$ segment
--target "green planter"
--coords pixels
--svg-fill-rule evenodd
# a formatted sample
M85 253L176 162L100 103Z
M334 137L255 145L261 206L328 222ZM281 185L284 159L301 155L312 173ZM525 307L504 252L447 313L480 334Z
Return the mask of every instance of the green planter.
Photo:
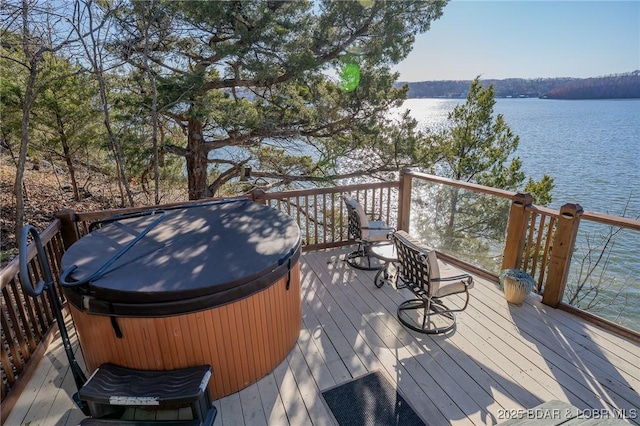
M502 271L500 278L500 283L504 291L507 302L516 305L521 305L526 297L533 289L535 285L534 279L527 273L518 269L507 269Z

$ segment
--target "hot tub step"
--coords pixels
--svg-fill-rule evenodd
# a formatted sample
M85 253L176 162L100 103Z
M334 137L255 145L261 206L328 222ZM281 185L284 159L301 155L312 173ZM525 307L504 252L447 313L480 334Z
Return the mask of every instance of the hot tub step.
M159 410L176 408L181 405L190 404L196 424L212 425L217 410L212 406L209 392L207 387L212 371L211 366L207 365L164 371L154 370L138 370L121 367L110 363L105 363L99 367L80 390L78 394L80 399L87 402L93 418L88 420L106 420L101 417L110 417L127 407L147 407ZM161 421L149 423L133 421L132 425L155 424L184 424L180 423ZM90 423L86 424L114 424L112 423Z

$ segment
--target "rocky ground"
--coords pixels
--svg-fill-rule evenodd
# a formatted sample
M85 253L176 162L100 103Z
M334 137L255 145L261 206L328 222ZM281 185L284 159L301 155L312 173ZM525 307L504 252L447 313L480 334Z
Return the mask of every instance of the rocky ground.
M91 211L121 207L118 186L105 175L81 168L77 172L77 181L81 189L80 200L74 200L70 179L66 170L58 166L53 166L45 161L29 161L25 170L25 176L23 181L25 194L25 224L30 224L42 231L53 221L55 212L64 209L71 209L77 211ZM14 188L16 168L12 158L3 153L0 157L0 247L1 251L0 266L4 267L18 253L16 236L14 232L16 211ZM141 191L137 191L136 205L150 205L149 197ZM181 196L178 194L169 198L164 198L163 202L180 201Z

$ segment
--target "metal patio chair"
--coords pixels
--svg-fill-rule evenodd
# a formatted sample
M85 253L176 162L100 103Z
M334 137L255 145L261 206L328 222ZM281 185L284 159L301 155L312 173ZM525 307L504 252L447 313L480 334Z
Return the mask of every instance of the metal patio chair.
M411 237L404 231L399 231L390 236L396 246L398 271L397 280L405 287L411 290L417 298L404 301L398 306L397 315L401 323L412 330L422 333L431 334L445 333L453 329L456 325L454 313L462 311L468 306L469 298L469 291L473 286L473 279L471 275L467 274L448 276L441 276L436 251L427 248ZM464 293L465 297L464 306L458 309L451 309L444 304L442 299L449 296Z
M371 247L376 244L391 244L386 236L396 230L372 214L367 214L359 202L349 195L343 193L342 197L348 212L348 233L350 237L358 243L357 249L347 255L345 259L349 265L357 269L370 270L374 270L382 268L385 262L372 254Z

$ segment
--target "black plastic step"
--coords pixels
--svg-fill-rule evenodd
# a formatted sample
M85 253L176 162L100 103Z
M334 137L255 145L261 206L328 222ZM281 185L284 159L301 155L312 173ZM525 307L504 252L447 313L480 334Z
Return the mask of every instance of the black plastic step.
M80 399L85 401L109 405L132 406L163 406L190 403L200 399L206 390L212 369L207 365L165 371L153 370L134 370L107 363L99 367L80 390L79 395Z
M107 363L100 366L78 392L79 399L87 403L91 417L83 426L92 424L126 424L131 425L172 424L165 421L133 421L117 420L113 423L110 419L121 416L126 407L148 407L156 410L173 409L189 404L197 425L212 425L218 411L212 406L208 386L212 371L211 366L205 365L173 370L135 370ZM98 420L105 423L89 423ZM173 423L177 425L192 423Z

